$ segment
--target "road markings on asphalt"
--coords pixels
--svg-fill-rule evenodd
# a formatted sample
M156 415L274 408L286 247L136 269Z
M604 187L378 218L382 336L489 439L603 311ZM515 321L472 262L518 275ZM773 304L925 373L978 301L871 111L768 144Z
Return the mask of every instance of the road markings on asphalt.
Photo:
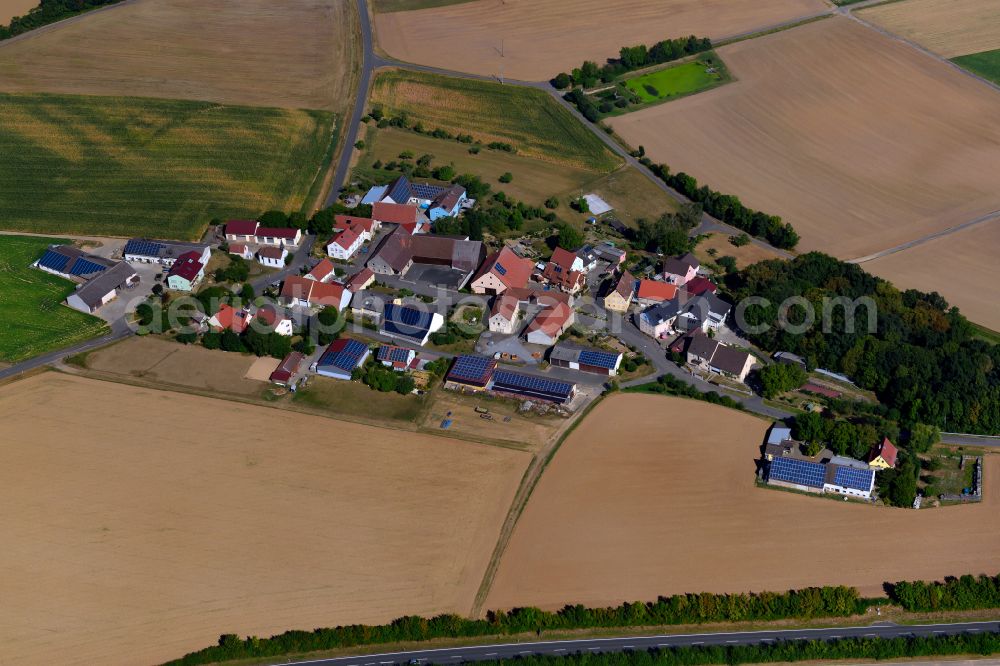
M552 650L557 653L560 652L564 652L567 650L563 649L554 649L556 650Z
M874 633L867 633L869 634L864 634L864 636L869 637L874 637L877 635Z
M497 654L496 652L493 652L489 653L485 653L485 656L496 656Z
M935 630L932 632L936 634L941 633L946 633L945 631L941 630Z
M635 646L631 645L624 645L623 648L626 649L635 649Z
M700 641L692 643L694 645L703 645L704 643L703 641Z
M831 638L835 639L839 639L843 637L840 635L832 635Z
M736 640L727 640L726 643L737 643L740 641Z

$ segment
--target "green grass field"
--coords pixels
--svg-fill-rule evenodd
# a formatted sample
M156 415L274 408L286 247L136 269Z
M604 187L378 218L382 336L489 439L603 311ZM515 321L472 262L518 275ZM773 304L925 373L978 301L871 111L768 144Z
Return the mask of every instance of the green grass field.
M57 234L136 235L180 239L197 239L211 219L252 215L270 209L299 210L313 184L331 140L333 115L327 112L226 106L212 103L136 98L0 94L0 228Z
M645 103L654 103L688 95L708 89L729 80L728 74L720 59L715 54L705 54L694 61L651 72L634 78L626 79L623 84ZM710 66L715 71L709 71ZM710 58L711 65L707 64Z
M48 245L67 241L59 239L0 235L0 362L16 362L58 348L97 336L103 332L105 323L98 318L78 312L61 303L73 291L74 285L66 280L30 267L43 253Z
M1000 49L962 56L951 59L958 65L995 83L1000 84Z
M391 71L380 74L372 84L371 104L380 106L390 117L404 113L411 123L421 122L427 131L439 128L455 134L467 134L484 143L501 142L513 145L518 154L551 162L606 172L618 167L623 161L608 149L592 132L543 90L415 72Z

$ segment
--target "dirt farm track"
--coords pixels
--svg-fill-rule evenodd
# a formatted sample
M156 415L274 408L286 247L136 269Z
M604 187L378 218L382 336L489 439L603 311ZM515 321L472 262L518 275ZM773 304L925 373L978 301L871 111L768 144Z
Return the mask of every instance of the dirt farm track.
M693 34L716 39L736 35L823 12L829 6L822 0L615 0L505 0L477 0L436 8L376 15L376 29L379 46L391 56L403 61L490 76L502 74L509 79L544 80L579 66L585 58L601 62L618 54L620 47Z
M844 259L860 258L1000 210L1000 96L997 91L916 50L846 18L836 17L718 49L737 81L708 92L615 118L609 123L632 146L642 145L653 159L690 174L718 190L736 194L748 205L784 217L801 235L800 251L817 249Z
M602 604L654 599L659 594L708 591L780 590L820 584L856 584L865 595L879 595L882 581L912 578L932 579L951 574L996 572L1000 567L1000 455L986 458L986 497L981 505L913 511L849 503L755 487L753 462L768 424L754 417L701 402L651 395L615 394L600 404L563 444L541 480L516 527L486 605L490 608L531 604L553 609L567 603Z
M525 453L438 437L393 431L275 410L50 373L0 387L0 487L2 547L0 551L0 664L153 664L214 643L221 633L269 635L291 628L308 628L354 622L385 622L404 613L468 612L529 456Z

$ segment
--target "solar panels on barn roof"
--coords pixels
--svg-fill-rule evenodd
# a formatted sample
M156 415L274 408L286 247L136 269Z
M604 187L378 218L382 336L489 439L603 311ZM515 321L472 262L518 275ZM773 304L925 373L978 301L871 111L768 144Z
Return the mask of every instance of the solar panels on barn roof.
M60 272L64 272L65 267L69 262L70 257L48 248L43 255L38 261L38 265L53 271Z
M385 345L379 348L377 354L377 360L382 361L386 361L396 363L404 363L408 362L411 350L394 346Z
M101 264L82 258L78 258L73 264L68 271L70 275L79 276L81 277L102 272L108 268Z
M834 473L832 482L837 485L848 488L864 491L870 491L872 487L874 474L873 470L837 466Z
M789 458L775 458L771 463L768 477L769 481L782 481L809 487L822 489L824 484L826 468L823 464Z
M499 369L493 373L493 390L516 393L527 397L531 397L562 402L569 400L575 392L575 384Z
M584 350L579 353L579 363L586 365L609 369L613 369L617 365L620 354L616 353L592 350Z
M497 365L495 359L474 355L463 355L456 358L447 376L448 380L482 387L488 383Z
M351 339L340 339L330 345L320 358L317 364L319 366L332 366L350 372L359 365L360 361L368 351L367 345L359 341Z
M142 239L131 239L126 243L123 254L140 256L157 257L164 248L162 244Z

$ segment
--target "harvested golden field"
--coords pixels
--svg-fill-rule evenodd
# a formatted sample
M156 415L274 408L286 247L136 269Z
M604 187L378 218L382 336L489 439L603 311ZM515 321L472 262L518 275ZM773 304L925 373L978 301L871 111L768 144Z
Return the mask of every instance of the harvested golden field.
M948 58L1000 48L1000 12L994 0L905 0L861 10L857 14L862 18Z
M379 47L398 60L491 76L502 74L505 78L536 81L547 79L578 66L587 59L599 62L617 56L621 47L696 34L716 39L737 35L827 11L829 6L821 0L621 0L609 3L603 0L505 0L480 0L430 9L376 15L375 23Z
M819 250L844 258L855 258L925 236L1000 208L1000 98L995 91L930 57L848 19L837 17L721 48L718 52L738 80L721 88L609 120L610 124L631 146L643 145L654 160L667 163L674 171L684 171L717 190L739 196L748 206L784 217L802 236L799 250Z
M0 416L4 423L0 492L3 505L0 592L5 602L0 610L0 662L34 664L157 663L214 643L222 632L269 635L294 627L309 628L355 622L383 622L405 613L468 612L528 457L519 452L426 435L397 432L275 410L48 373L5 386L0 393Z
M360 56L357 44L358 21L354 3L343 0L291 0L277 4L267 0L226 0L208 3L201 0L140 0L0 47L0 90L11 92L52 92L78 94L160 97L212 101L235 104L339 111L350 104Z
M856 585L865 596L880 595L882 582L903 579L935 579L952 574L995 572L1000 564L1000 483L987 483L985 500L979 505L916 511L878 507L755 487L755 462L768 423L746 414L701 402L643 394L616 394L602 402L566 440L541 479L515 529L486 604L489 609L531 604L550 609L577 602L593 605L655 599L658 594L776 590L831 584ZM1000 475L1000 455L986 458L986 479Z
M17 16L22 16L28 13L28 11L39 4L39 0L0 0L0 25L8 25L11 19Z
M1000 269L996 262L997 250L1000 246L1000 218L861 264L864 270L889 280L896 284L928 292L937 291L971 320L996 331L1000 331ZM934 266L955 266L958 270L946 271L928 270Z

